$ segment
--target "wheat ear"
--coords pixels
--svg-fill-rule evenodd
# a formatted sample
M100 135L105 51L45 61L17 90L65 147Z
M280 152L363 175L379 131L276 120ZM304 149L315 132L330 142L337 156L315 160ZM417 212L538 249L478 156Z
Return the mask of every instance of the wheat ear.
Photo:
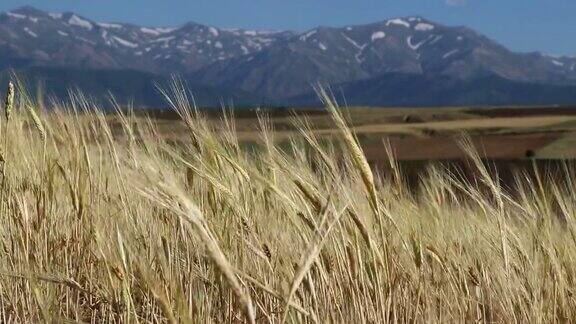
M41 136L43 141L46 141L47 136L46 133L45 129L38 115L32 105L28 104L26 107L29 113L36 128L39 132Z
M7 120L9 120L11 115L12 109L13 111L15 92L15 88L13 82L9 81L5 102L5 115Z

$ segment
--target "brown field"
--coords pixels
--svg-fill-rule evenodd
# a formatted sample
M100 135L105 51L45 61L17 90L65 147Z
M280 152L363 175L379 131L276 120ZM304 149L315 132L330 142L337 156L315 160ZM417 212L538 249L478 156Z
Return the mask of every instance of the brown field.
M389 140L396 158L401 161L451 160L464 158L459 143L464 135L471 138L481 156L488 159L505 160L523 160L527 158L550 160L564 159L576 157L576 135L576 108L568 107L438 108L349 108L347 112L349 123L353 126L369 160L374 163L387 159L383 143ZM293 122L294 115L306 118L316 133L327 138L333 137L337 132L329 116L321 108L307 110L271 110L264 114L269 116L276 140L284 141L297 134ZM235 112L236 129L240 140L246 142L255 142L259 136L259 124L256 112L252 110ZM169 112L152 112L152 116L158 119L160 131L173 140L180 141L186 131L184 125L179 122L177 116ZM223 113L212 111L206 113L214 120L220 120Z

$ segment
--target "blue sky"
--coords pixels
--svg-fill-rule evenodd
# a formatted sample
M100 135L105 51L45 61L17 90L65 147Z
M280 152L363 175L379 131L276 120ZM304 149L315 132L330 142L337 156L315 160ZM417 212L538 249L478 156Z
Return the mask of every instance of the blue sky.
M161 25L170 26L192 21L222 27L236 27L262 29L280 29L305 30L320 25L341 26L351 24L359 24L377 21L397 16L420 15L438 22L450 25L466 25L498 41L514 50L527 51L538 50L552 54L565 54L576 55L576 0L159 0L0 0L0 12L25 5L31 5L42 9L56 12L73 11L95 20L128 22L146 25Z

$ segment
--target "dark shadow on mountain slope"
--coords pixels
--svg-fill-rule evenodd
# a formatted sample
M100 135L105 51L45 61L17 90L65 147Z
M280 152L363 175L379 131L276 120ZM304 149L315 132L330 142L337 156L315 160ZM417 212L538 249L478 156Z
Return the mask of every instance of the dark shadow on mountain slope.
M446 76L392 73L369 79L332 86L338 100L351 106L484 106L507 105L563 105L576 103L576 86L568 85L558 85L531 83L509 80L495 75L463 80ZM317 106L321 104L316 95L312 90L309 94L288 99L288 103L292 105Z
M69 98L69 91L80 91L94 103L103 108L111 108L110 93L114 96L118 103L123 104L131 103L137 108L165 108L169 105L158 90L157 85L164 89L170 86L171 78L134 70L94 70L70 68L48 67L32 67L16 71L17 76L22 79L28 87L31 93L36 93L36 89L40 86L47 97L65 101ZM194 96L197 104L202 107L220 107L223 103L227 105L233 104L238 107L255 105L257 101L254 97L245 92L194 84L193 80L183 80L188 88ZM3 90L12 73L8 69L0 72L0 86Z

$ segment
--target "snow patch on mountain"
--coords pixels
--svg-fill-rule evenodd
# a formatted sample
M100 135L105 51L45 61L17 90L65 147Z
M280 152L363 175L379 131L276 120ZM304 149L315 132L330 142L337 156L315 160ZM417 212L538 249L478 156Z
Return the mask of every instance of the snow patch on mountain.
M326 51L327 49L327 47L321 42L320 41L318 45L319 47L322 51Z
M430 31L434 29L435 27L434 25L426 23L418 23L414 28L415 30L420 31Z
M40 19L36 17L28 16L23 14L7 11L9 12L5 12L6 15L12 18L16 19L23 20L27 19L33 22L33 23L37 23L39 20Z
M406 41L408 46L413 50L417 50L426 42L424 41L414 44L412 43L413 39L413 37L412 36L408 36Z
M429 43L427 44L429 45L433 45L437 43L438 42L443 39L443 35L433 35L433 37Z
M362 63L362 61L363 61L361 57L365 48L367 47L367 44L360 45L355 41L354 40L343 33L341 34L345 39L347 41L355 47L358 51L355 55L355 59L358 63Z
M355 55L355 59L358 63L362 63L364 60L362 58L363 53L365 49L367 46L367 44L363 44L359 49L359 52Z
M24 30L25 32L31 36L31 37L36 38L38 37L38 35L32 31L27 27L25 27Z
M371 39L373 42L380 39L384 39L386 37L386 33L382 31L376 31L378 32L374 32L371 36Z
M80 40L93 46L97 44L93 41L85 38L84 37L76 36L76 38Z
M399 18L395 18L387 21L386 26L396 25L398 26L402 26L408 28L410 28L410 23L404 20Z
M317 33L317 30L314 29L302 35L301 35L299 39L302 41L306 41L311 37Z
M216 28L212 27L209 27L209 31L211 35L212 34L214 37L218 37L219 36L219 32Z
M169 27L158 27L154 29L156 30L156 31L162 34L170 33L176 30L177 30L177 28Z
M160 32L159 32L155 29L145 27L141 27L140 30L142 33L151 35L156 36L160 35Z
M141 27L140 30L142 33L154 36L158 36L164 34L169 33L175 30L174 28L157 28Z
M273 30L258 30L260 31L256 31L258 35L266 35L270 36L279 34L283 33L283 31Z
M152 40L151 43L166 43L171 41L175 39L175 36L166 36L168 37L163 37Z
M450 51L443 55L443 59L446 59L454 55L459 52L459 49L455 49L451 51Z
M111 37L118 43L121 45L132 48L137 48L139 45L126 40L116 36Z
M68 21L68 24L81 27L86 29L91 30L93 29L93 24L87 20L83 19L82 18L75 15L72 15Z
M12 18L17 19L27 19L27 16L25 15L20 14L16 13L14 13L9 11L5 13L7 14L5 15L7 15Z
M119 24L110 23L100 22L96 24L102 28L111 29L119 29L123 28L123 26Z
M362 46L361 46L355 41L353 39L342 33L342 36L350 43L355 47L358 49L362 48Z

